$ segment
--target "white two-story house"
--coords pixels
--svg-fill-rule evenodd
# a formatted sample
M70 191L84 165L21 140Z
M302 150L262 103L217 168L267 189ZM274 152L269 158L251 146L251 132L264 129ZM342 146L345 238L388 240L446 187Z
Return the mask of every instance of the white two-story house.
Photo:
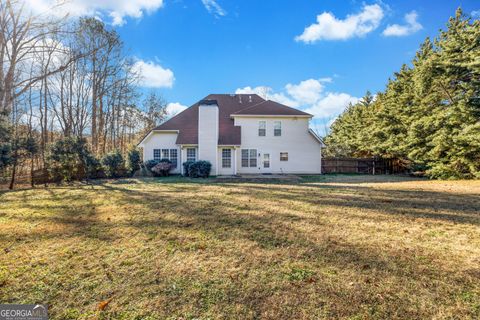
M322 140L308 127L312 115L270 100L265 100L254 94L211 94L152 130L138 143L143 150L143 160L169 158L174 166L172 173L183 173L182 163L188 160L208 160L212 165L212 175L304 173L313 174L321 174L321 156Z

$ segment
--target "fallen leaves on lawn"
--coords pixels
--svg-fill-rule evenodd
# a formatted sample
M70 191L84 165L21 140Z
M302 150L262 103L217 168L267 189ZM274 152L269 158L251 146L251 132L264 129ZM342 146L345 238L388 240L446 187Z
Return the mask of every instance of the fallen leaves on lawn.
M108 306L111 301L112 301L113 297L110 298L99 303L98 308L98 310L102 311Z

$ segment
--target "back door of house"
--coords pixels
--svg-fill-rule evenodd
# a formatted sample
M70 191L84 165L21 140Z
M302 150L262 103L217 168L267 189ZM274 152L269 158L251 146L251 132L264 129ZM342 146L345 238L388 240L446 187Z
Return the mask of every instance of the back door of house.
M271 156L270 152L266 151L267 152L263 152L261 158L261 172L264 173L270 173L271 171Z

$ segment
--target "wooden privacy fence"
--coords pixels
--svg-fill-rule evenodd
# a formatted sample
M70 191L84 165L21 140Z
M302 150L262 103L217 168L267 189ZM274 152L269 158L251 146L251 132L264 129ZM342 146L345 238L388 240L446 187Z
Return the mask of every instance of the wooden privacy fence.
M374 174L388 174L405 173L406 169L405 164L401 161L397 159L368 158L367 158L322 158L322 173L351 173Z
M33 184L37 185L49 183L55 183L60 181L58 178L56 179L51 176L46 169L38 169L33 171ZM22 173L15 176L15 185L30 185L32 181L31 174ZM8 185L10 182L11 176L5 176L0 178L0 185Z

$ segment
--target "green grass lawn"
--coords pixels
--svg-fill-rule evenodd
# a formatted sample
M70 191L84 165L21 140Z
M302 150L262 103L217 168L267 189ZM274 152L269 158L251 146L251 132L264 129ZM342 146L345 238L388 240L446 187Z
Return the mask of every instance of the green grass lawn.
M349 319L426 318L443 319L447 318L472 319L480 317L480 181L432 181L386 176L323 176L303 178L297 182L248 183L190 180L181 178L124 180L84 185L65 186L0 192L0 303L47 303L52 319L83 319L97 317L104 319L305 319L336 318Z

